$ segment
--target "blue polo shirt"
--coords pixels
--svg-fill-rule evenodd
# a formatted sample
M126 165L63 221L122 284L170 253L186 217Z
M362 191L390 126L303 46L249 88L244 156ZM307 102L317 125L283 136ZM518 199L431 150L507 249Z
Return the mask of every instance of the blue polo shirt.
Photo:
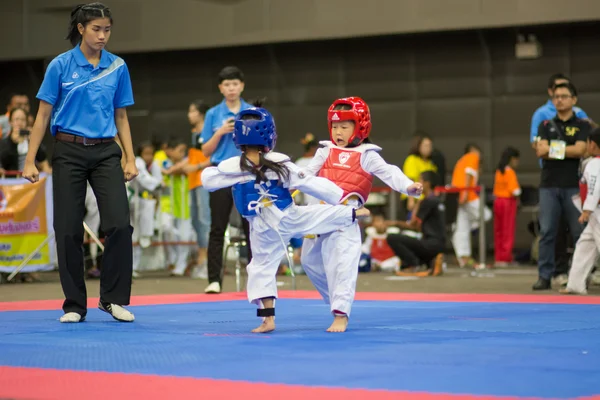
M95 67L88 62L78 45L71 50L60 55L53 59L47 68L43 82L36 97L41 100L53 105L50 128L52 135L62 132L89 138L111 138L117 134L114 115L117 108L123 108L134 104L132 88L129 72L124 60L105 50L101 51L100 63Z
M235 114L229 110L224 99L221 103L208 110L205 116L204 126L201 135L201 140L203 144L209 141L217 130L230 118L235 117ZM217 164L227 159L240 155L241 151L236 148L233 139L233 133L223 135L210 159L213 164ZM241 104L240 111L245 110L252 107L252 106L241 99Z

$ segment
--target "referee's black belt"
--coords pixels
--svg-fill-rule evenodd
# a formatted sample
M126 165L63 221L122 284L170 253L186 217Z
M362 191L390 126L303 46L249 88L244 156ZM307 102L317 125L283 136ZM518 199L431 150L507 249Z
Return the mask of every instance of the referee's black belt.
M113 142L115 138L88 138L81 136L69 134L68 133L58 132L55 136L55 140L66 142L77 143L87 145L94 145L104 143Z

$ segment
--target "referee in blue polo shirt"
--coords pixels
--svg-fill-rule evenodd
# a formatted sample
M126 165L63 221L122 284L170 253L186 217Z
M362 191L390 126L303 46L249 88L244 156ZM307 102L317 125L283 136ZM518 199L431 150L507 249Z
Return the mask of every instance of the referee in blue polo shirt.
M96 196L101 218L101 226L106 238L101 275L99 308L119 321L132 322L135 316L124 308L130 301L132 277L132 230L124 178L127 182L137 176L129 124L125 107L134 104L129 72L124 60L104 50L109 39L113 20L109 9L100 2L73 8L68 37L75 48L52 59L36 98L40 100L38 113L31 135L23 176L31 182L39 181L39 173L35 166L35 157L49 122L51 134L55 137L54 153L52 159L53 175L54 226L61 283L65 297L61 322L83 322L87 312L87 299L82 251L86 188L88 180ZM126 157L126 167L121 166L122 150L114 138L118 134Z
M232 135L234 128L233 119L238 112L253 107L240 97L244 89L244 76L241 70L234 66L227 66L219 74L219 89L224 98L222 102L207 111L203 130L200 137L203 153L210 158L212 164L217 165L222 161L241 154L234 144ZM221 292L224 237L233 205L233 198L231 188L225 188L210 193L211 225L207 255L208 278L209 284L204 292L216 294ZM248 242L248 260L252 259L249 240L249 227L246 219L242 218L243 229Z

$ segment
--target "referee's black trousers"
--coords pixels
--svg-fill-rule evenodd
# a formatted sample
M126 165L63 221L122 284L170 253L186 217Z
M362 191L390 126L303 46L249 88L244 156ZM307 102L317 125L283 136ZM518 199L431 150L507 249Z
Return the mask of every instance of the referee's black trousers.
M101 221L101 229L106 235L100 282L100 297L102 301L120 305L128 305L130 301L132 278L132 235L133 229L130 224L130 214L123 172L120 161L122 154L120 147L115 141L93 145L56 141L52 158L54 210L54 223L60 279L65 298L63 309L65 313L76 312L85 317L87 310L87 295L84 274L83 238L84 234L83 221L85 210L86 187L88 179L97 199Z

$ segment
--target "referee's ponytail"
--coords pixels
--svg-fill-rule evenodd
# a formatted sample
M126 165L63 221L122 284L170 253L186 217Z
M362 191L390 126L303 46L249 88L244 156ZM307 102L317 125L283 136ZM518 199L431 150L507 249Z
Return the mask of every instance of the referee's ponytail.
M74 47L81 42L82 35L79 31L79 23L84 27L91 21L96 19L107 18L113 23L112 15L110 9L102 3L95 2L88 4L81 4L75 7L71 12L70 23L67 36L65 39L69 40Z

